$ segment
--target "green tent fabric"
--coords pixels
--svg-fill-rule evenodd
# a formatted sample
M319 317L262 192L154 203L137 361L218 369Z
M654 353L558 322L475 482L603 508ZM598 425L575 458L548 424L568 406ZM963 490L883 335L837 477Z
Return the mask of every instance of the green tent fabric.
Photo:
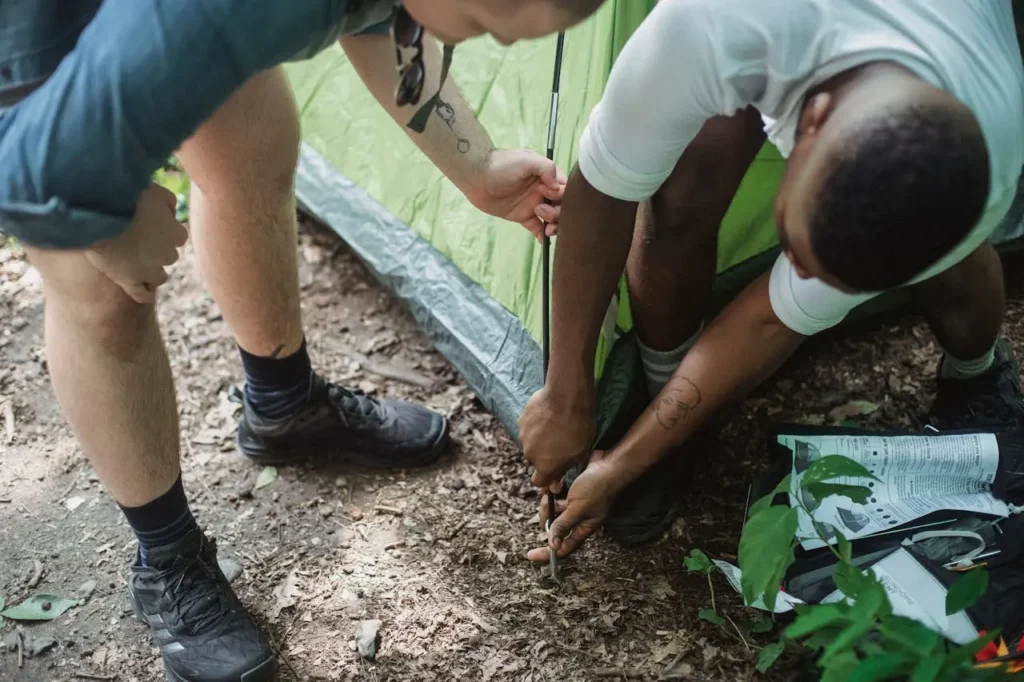
M543 369L539 342L542 326L541 248L524 229L480 213L442 176L373 99L337 46L311 60L287 66L302 114L303 139L297 189L301 207L337 232L407 307L442 352L513 436L518 436L517 421L527 399L542 383ZM556 36L503 49L487 37L458 46L451 73L498 147L545 149ZM609 0L595 16L566 34L555 159L567 172L575 162L579 139L590 112L600 98L614 60L630 35L653 7L655 0ZM771 145L765 145L752 166L721 228L716 297L722 303L772 263L778 247L772 218L773 196L783 169L783 159ZM615 343L632 327L624 284L609 309L599 348L598 373L606 386L616 382L605 374L605 363ZM1009 219L1005 239L1020 237L1024 201L1019 201L1022 210Z

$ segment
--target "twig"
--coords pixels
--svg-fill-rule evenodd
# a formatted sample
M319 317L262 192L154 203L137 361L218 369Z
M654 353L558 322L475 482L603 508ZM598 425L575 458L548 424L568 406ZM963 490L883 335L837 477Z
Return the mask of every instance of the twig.
M34 589L39 583L41 579L43 571L43 565L38 559L34 559L33 573L27 585L28 589Z
M682 659L683 657L683 652L678 652L674 658L671 663L664 668L660 676L659 675L659 680L665 679Z
M17 652L17 664L19 669L23 668L24 660L24 650L23 635L19 630L16 634Z
M395 380L425 389L433 388L437 381L416 372L397 367L389 363L375 361L360 353L345 347L339 347L341 354L355 361L366 371L384 378Z
M381 505L374 506L374 511L381 513L387 513L392 514L399 517L404 515L404 511L401 509L393 507Z
M712 610L717 613L714 590L710 572L706 574L706 576L708 581L711 599L712 606Z
M9 498L0 498L0 504L11 504L13 499Z
M5 421L5 440L7 444L12 443L15 435L15 424L12 400L10 399L5 399L2 404Z
M645 675L642 671L632 671L620 669L598 669L593 673L596 678L611 679L617 678L630 679L644 679Z
M115 675L100 675L89 673L79 672L75 672L72 676L79 679L102 681L109 681L117 679Z
M738 635L740 640L743 644L748 652L751 652L751 648L743 636L740 630L735 623L727 614L723 614L726 619L732 624Z
M450 532L445 540L450 542L459 532L461 532L468 523L468 519L464 519L459 522L451 532Z
M398 548L405 547L406 543L403 539L389 544L384 547L384 550L387 551Z

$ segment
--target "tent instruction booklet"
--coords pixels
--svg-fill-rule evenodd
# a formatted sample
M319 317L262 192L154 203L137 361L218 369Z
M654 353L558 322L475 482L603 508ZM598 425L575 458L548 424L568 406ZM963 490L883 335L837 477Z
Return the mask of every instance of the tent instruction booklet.
M999 448L994 434L971 433L934 436L806 435L779 434L777 441L793 453L793 482L790 492L790 505L798 509L797 499L809 507L818 502L801 484L803 475L812 463L827 455L843 455L861 464L879 480L869 480L846 477L830 480L831 483L868 486L872 491L867 504L859 504L846 497L836 496L827 497L813 513L831 545L835 541L837 529L850 540L882 533L937 511L956 510L1006 517L1010 512L1008 505L992 496L991 490L999 465ZM809 550L824 547L808 515L800 509L797 535L803 548Z

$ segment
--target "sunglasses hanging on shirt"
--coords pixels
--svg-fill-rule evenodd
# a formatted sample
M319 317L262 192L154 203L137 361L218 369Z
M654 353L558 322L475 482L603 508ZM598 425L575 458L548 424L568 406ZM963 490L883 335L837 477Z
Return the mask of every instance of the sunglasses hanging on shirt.
M395 100L398 106L414 105L419 104L424 86L426 73L423 57L423 41L426 30L413 18L400 1L396 3L391 29L391 36L395 46L399 81L396 89ZM443 56L441 76L437 93L419 109L408 125L414 132L423 133L431 111L441 104L440 95L447 78L455 46L445 45ZM402 57L403 50L414 50L414 55L408 63Z

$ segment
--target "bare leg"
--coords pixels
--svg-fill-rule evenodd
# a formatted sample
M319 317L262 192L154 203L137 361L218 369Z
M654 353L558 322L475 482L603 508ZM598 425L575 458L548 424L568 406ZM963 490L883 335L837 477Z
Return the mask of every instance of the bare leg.
M287 356L299 349L303 338L298 281L295 205L293 191L299 144L299 121L295 102L282 69L270 70L251 79L183 146L178 155L192 180L192 232L200 267L212 294L241 347L257 356Z
M915 303L933 331L941 347L953 357L965 360L978 357L989 351L997 341L1005 313L1005 293L1002 264L993 246L986 243L954 267L910 288Z
M719 117L709 121L683 155L669 179L650 201L641 205L627 266L630 301L638 334L643 343L659 352L677 348L697 332L707 312L716 270L718 229L751 163L764 142L761 117L755 110L749 109L732 117Z
M98 271L80 254L26 249L29 259L42 275L46 299L45 334L48 367L57 398L88 459L115 499L125 507L141 506L168 491L179 475L179 430L174 388L169 364L153 307L136 304L117 286Z

